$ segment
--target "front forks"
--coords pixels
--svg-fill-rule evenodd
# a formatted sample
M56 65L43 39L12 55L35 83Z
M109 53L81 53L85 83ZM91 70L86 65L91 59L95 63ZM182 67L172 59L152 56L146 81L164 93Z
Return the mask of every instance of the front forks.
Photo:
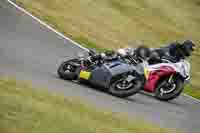
M174 75L173 74L169 77L168 82L168 83L172 83Z
M161 88L161 96L163 96L163 94L170 93L173 91L175 91L173 90L177 87L176 86L173 82L174 74L170 75L170 76L167 82L167 86L165 87L169 87L172 89L166 90L163 88ZM171 87L171 85L172 85L172 86Z

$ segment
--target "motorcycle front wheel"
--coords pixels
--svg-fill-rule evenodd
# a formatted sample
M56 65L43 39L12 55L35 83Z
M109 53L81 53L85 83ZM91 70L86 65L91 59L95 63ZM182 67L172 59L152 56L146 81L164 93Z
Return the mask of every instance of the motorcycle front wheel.
M158 99L163 101L167 101L172 100L178 97L182 92L184 88L184 81L182 79L178 78L176 78L174 82L170 84L166 81L168 80L165 80L159 83L159 84L155 91L155 97Z
M122 98L124 98L134 95L139 92L140 92L141 88L142 89L144 82L144 80L140 79L136 79L132 82L128 82L124 79L120 79L115 81L111 84L111 85L108 91L111 95Z

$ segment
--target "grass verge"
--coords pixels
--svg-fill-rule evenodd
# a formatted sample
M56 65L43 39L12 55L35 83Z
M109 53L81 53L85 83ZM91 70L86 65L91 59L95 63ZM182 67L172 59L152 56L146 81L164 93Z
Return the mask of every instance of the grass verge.
M131 121L125 118L121 115L103 111L98 111L93 108L81 103L77 100L70 98L66 98L63 96L56 94L51 94L47 92L43 91L36 90L24 83L20 83L15 80L7 78L0 78L0 131L3 133L57 133L67 133L65 132L74 133L146 133L148 130L148 133L166 133L170 131L166 129L162 129L158 127L144 122L139 120L135 120Z
M184 91L185 93L191 96L200 100L200 90L199 89L195 89L191 87L186 87L186 89Z

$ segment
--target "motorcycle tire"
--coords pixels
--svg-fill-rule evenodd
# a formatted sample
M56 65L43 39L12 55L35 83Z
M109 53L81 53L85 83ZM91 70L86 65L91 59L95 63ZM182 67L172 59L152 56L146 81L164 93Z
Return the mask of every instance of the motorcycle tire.
M165 95L161 94L161 89L164 85L166 82L165 80L159 83L159 84L155 91L155 97L159 100L163 101L167 101L172 100L178 97L182 92L184 88L184 81L182 79L178 78L177 78L175 82L176 85L174 91L170 92L172 93L164 94Z
M118 89L117 85L121 82L123 82L124 79L121 79L117 80L113 82L108 90L108 94L109 93L114 96L121 98L125 98L136 94L137 93L141 91L139 90L142 90L144 84L144 80L139 79L135 80L134 81L130 87L126 89Z
M75 71L76 67L71 65L71 62L73 62L77 60L75 59L67 61L66 61L62 63L61 64L58 69L57 72L58 76L62 79L67 80L75 80L77 78L76 69ZM69 65L74 69L71 71L67 72L65 71L65 67L68 66Z

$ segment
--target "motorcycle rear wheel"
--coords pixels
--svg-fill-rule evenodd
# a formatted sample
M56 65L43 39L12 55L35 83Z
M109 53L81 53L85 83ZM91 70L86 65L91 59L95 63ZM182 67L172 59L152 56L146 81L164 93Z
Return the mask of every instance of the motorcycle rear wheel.
M74 60L69 60L62 63L59 67L57 71L57 73L61 79L68 80L75 80L77 77L76 70L76 66L74 66L70 63L77 61L76 59L72 59Z
M119 87L123 85L119 85L123 83L125 79L120 79L118 80L117 80L111 84L110 88L108 89L108 93L109 93L114 96L122 98L124 98L134 95L142 90L143 84L144 84L143 80L139 79L133 80L135 81L128 84L126 85L128 86L121 87Z

